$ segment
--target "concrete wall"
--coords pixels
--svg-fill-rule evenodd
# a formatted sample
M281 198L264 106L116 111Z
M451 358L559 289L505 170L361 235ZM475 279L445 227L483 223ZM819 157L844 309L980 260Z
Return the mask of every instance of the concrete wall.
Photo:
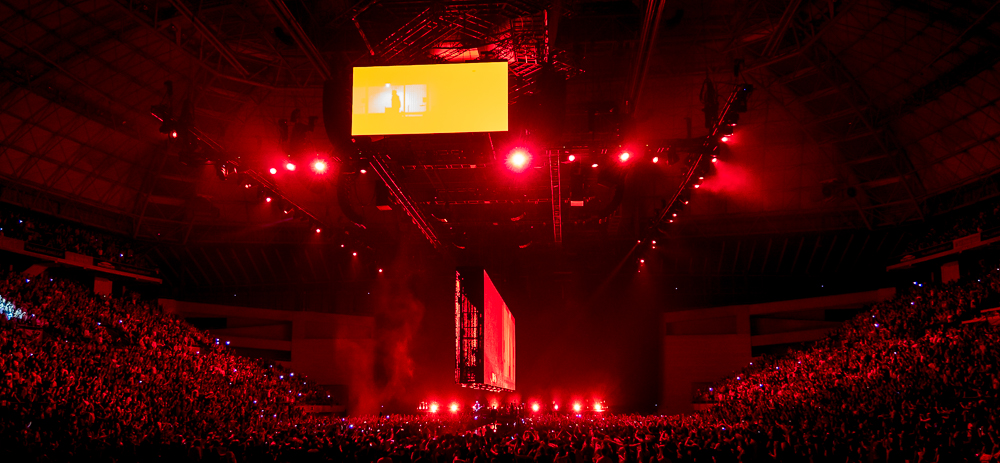
M868 305L894 296L895 288L890 288L864 292L759 304L741 305L672 312L662 314L663 362L662 391L657 411L670 414L690 412L697 407L691 402L696 389L719 380L742 368L752 360L754 348L793 344L822 339L830 330L839 326L841 320L849 317L852 312L837 313L837 311L856 311Z
M219 322L220 327L208 329L212 335L229 342L231 347L253 349L278 355L288 355L290 359L279 363L321 385L345 386L347 391L346 404L348 414L357 411L366 393L374 389L375 342L374 337L374 317L295 311L286 311L206 304L160 299L165 311L185 318L210 319Z

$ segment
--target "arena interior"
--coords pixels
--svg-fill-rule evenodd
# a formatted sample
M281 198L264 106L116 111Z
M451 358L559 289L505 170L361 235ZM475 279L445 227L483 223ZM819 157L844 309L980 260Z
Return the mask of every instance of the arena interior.
M0 0L0 446L2 461L21 462L668 463L985 463L1000 459L1000 1L974 0Z

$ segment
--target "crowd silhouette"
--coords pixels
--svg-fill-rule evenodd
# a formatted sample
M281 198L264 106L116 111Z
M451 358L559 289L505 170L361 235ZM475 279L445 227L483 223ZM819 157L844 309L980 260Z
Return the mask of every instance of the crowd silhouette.
M761 358L710 388L703 399L716 404L705 412L673 416L649 416L602 413L536 413L517 406L498 412L348 417L319 416L303 413L296 405L327 401L309 381L268 362L236 356L221 342L133 295L120 298L99 296L72 282L12 274L0 282L0 295L16 310L0 317L0 369L5 373L0 395L0 443L20 461L166 461L247 462L336 461L360 463L606 463L844 462L909 463L989 461L1000 457L997 393L1000 388L1000 334L989 322L966 323L994 304L1000 291L1000 269L991 268L976 276L945 285L917 283L849 320L826 339L781 357Z
M906 245L904 253L910 253L929 248L980 232L996 229L1000 226L1000 203L988 203L984 205L977 205L972 211L964 211L958 218L940 220L936 225L927 227Z
M155 268L142 253L136 251L131 240L108 233L98 231L4 205L0 205L0 235L17 239L52 250L72 252L93 257L96 263L104 262L119 263L146 269Z

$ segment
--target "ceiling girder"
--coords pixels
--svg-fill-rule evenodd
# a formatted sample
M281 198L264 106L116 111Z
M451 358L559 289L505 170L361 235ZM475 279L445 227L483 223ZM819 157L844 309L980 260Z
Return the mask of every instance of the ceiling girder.
M172 5L183 15L187 18L203 37L211 43L225 60L244 77L250 76L249 72L238 59L235 54L217 35L214 30L204 23L186 4L184 0L169 0Z

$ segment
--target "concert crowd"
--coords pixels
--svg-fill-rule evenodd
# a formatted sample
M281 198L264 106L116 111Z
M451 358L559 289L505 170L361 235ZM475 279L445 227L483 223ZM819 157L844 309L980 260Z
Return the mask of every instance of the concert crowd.
M107 233L89 229L45 216L24 211L5 205L0 204L0 235L22 240L28 243L59 251L66 251L94 257L97 262L104 261L125 264L140 268L153 269L152 265L141 253L137 252L130 240Z
M905 248L906 253L913 252L946 243L966 236L1000 227L1000 202L988 202L984 205L975 206L977 210L967 211L950 221L946 220L927 228L915 239L910 241Z
M502 413L401 415L342 418L304 414L296 407L317 391L309 382L267 362L238 357L214 339L135 297L113 298L98 296L72 283L12 274L0 284L6 317L0 317L0 370L5 373L0 395L0 446L20 461L144 461L251 462L335 461L357 463L628 463L825 462L928 463L992 461L1000 457L997 393L1000 389L1000 338L997 327L985 322L968 323L1000 295L1000 270L991 270L957 283L938 285L918 283L849 320L824 341L779 358L760 358L706 392L716 405L705 412L675 416L534 413L517 406Z

